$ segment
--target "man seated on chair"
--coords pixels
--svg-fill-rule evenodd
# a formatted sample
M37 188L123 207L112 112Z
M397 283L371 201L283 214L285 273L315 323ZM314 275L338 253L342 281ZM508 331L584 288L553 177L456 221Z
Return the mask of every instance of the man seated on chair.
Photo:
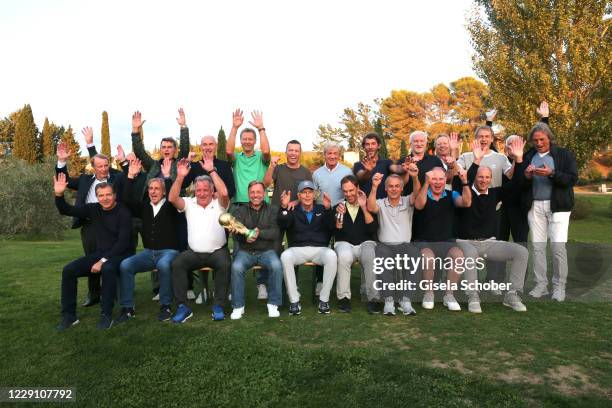
M212 159L205 159L203 166L210 176L199 176L194 181L195 197L180 197L180 191L184 179L190 171L190 159L181 159L177 165L177 176L168 195L168 199L180 212L184 212L187 220L188 238L189 249L179 254L172 263L172 285L177 307L176 313L171 319L176 323L183 323L193 315L191 308L187 305L188 275L191 271L205 267L211 267L214 272L215 291L212 318L217 321L225 318L223 308L227 295L231 263L225 230L219 223L219 216L227 211L229 204L229 198L226 186L214 167ZM216 190L217 198L214 197Z
M282 303L282 291L283 271L281 263L276 250L280 245L280 238L277 220L278 214L278 207L269 205L264 201L265 189L263 182L254 180L248 184L248 191L249 201L248 205L239 206L232 212L235 218L249 229L254 231L254 235L249 237L234 231L234 240L239 242L239 247L234 253L234 257L231 268L231 276L232 302L233 310L231 316L232 321L239 319L243 316L245 309L245 275L248 270L255 265L260 265L268 271L267 290L267 307L269 317L280 317L278 308Z
M132 224L130 212L122 203L118 203L112 185L106 182L101 182L95 186L95 192L98 202L73 206L67 203L64 198L64 193L68 183L65 173L58 173L54 180L55 204L61 214L76 217L89 219L95 232L95 251L72 262L64 267L62 275L61 290L62 320L57 330L63 331L78 323L76 312L77 278L97 274L102 274L101 314L97 329L109 329L113 324L112 311L116 294L116 283L120 262L134 253L134 246L131 238L132 232Z
M343 312L351 312L351 298L350 281L352 264L359 259L362 271L362 278L365 282L366 293L368 300L368 310L374 310L370 304L374 302L378 296L373 283L373 266L376 244L376 235L378 227L377 219L366 208L367 198L364 192L358 188L358 179L351 174L341 179L341 184L344 200L337 204L335 208L336 219L335 228L335 243L334 248L338 258L338 275L336 285L337 296L339 300L339 310Z
M140 160L136 159L130 162L127 178L124 187L123 200L128 206L134 216L142 220L142 235L144 250L138 254L123 260L120 266L120 300L122 311L116 323L123 323L135 316L134 301L133 296L136 273L149 271L156 269L159 275L159 285L160 311L158 317L158 321L167 321L171 319L172 287L171 263L179 253L178 228L178 212L166 198L166 181L161 178L153 178L148 181L148 199L143 201L136 192L135 186L137 177L140 173L142 166Z
M324 266L323 287L320 294L319 313L330 314L329 297L337 269L337 257L335 252L328 247L331 232L335 225L329 196L324 192L323 205L315 204L315 191L313 182L306 180L299 183L298 188L298 194L299 204L293 209L289 211L290 195L289 191L283 191L281 195L280 208L278 219L279 227L287 230L288 242L288 248L281 255L284 277L290 303L289 312L292 316L301 314L300 297L297 286L295 271L295 266L310 262Z

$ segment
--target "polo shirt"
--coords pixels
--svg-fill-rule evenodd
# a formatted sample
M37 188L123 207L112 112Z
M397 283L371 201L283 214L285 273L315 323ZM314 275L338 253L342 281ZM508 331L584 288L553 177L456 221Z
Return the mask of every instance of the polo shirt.
M345 177L352 174L351 169L339 162L331 171L326 164L316 170L313 174L312 178L316 189L321 193L317 199L317 203L322 204L323 194L324 192L328 194L331 200L332 207L344 200L341 185L341 180Z
M183 197L185 204L183 211L187 219L188 239L188 243L191 250L200 253L211 253L224 246L227 242L225 230L220 224L218 220L220 215L226 212L226 209L222 207L217 199L213 199L206 208L198 205L196 197Z
M274 168L272 176L274 183L274 192L271 201L271 205L280 206L280 196L285 190L290 192L290 199L292 201L297 199L297 189L300 182L306 180L312 181L312 174L307 168L301 165L297 168L294 169L289 167L285 164L280 164Z
M241 152L236 155L232 164L236 190L236 194L234 197L233 202L240 203L245 203L249 202L248 191L248 185L252 180L263 181L266 172L269 164L264 162L263 153L257 149L252 156L248 156ZM268 194L265 194L265 201L269 202Z
M379 209L378 216L379 229L378 232L378 238L380 242L391 244L410 242L412 237L412 220L414 211L414 207L410 203L408 196L401 196L400 201L396 207L391 205L388 198L378 199L376 200Z

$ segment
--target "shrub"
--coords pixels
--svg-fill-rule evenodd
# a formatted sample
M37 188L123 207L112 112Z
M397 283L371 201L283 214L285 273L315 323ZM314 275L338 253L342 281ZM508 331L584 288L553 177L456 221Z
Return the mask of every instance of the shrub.
M44 163L28 164L24 161L14 158L9 158L0 161L0 179L3 183L0 192L0 235L5 236L23 235L27 237L48 238L57 239L62 237L63 233L70 224L70 217L60 216L55 206L53 196L53 186L52 177L54 173L54 164L50 161Z
M591 167L586 171L585 175L587 179L591 182L598 182L602 180L603 180L603 176L601 172L596 168L595 167Z
M583 198L576 197L574 207L572 210L570 217L571 220L580 220L585 219L589 215L592 210L593 204L589 201Z

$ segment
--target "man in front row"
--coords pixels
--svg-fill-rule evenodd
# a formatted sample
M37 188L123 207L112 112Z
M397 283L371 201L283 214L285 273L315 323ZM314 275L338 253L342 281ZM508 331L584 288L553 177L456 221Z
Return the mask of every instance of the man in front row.
M76 206L72 206L65 201L64 193L68 183L65 173L58 173L54 180L55 203L60 213L64 215L90 219L95 232L95 251L66 265L63 270L61 288L62 319L58 327L60 331L66 330L79 322L76 313L77 278L94 274L102 274L101 314L97 329L108 329L113 325L112 313L116 292L116 281L121 261L134 253L134 246L131 238L132 232L131 214L125 206L117 202L113 186L106 182L102 182L96 185L95 192L98 202Z
M301 314L300 297L297 286L295 271L295 266L308 262L324 266L323 286L320 294L319 313L330 314L329 297L337 269L337 257L335 252L328 247L331 231L334 227L333 214L331 210L331 203L328 195L324 193L323 205L315 204L315 193L314 184L306 179L298 184L298 194L299 204L293 209L289 211L290 194L287 190L281 193L281 206L278 218L279 227L287 231L289 248L284 251L281 256L286 287L290 303L289 312L292 316Z
M264 184L260 181L254 180L249 183L248 188L249 201L248 205L238 206L233 212L234 217L249 229L255 232L255 236L249 237L234 232L234 240L239 242L239 248L235 249L231 270L232 303L233 309L230 319L235 320L242 318L245 308L245 275L248 269L255 265L259 265L265 268L268 272L267 290L268 294L267 306L269 317L280 317L278 308L282 303L282 291L283 271L281 263L276 250L280 245L280 236L277 222L278 212L278 207L269 205L264 201L265 189Z
M205 267L213 268L215 286L213 311L212 316L213 320L224 320L223 306L227 297L231 261L228 249L225 230L219 223L219 216L227 211L229 204L229 198L226 186L214 167L211 159L204 160L203 166L210 176L199 176L194 181L195 197L180 197L181 186L190 169L190 160L182 159L177 165L177 176L172 186L168 196L169 201L181 212L186 213L189 249L179 254L172 263L172 284L177 307L176 312L172 319L174 323L183 323L193 315L191 308L187 306L188 276L191 271ZM214 198L215 189L218 197Z

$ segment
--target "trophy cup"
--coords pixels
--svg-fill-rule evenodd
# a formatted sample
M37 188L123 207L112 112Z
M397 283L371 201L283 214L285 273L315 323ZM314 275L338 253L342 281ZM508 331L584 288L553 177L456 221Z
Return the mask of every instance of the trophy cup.
M245 235L246 238L249 239L253 238L256 234L256 230L249 229L245 226L233 216L228 213L222 213L219 218L219 223L226 229L239 234Z

